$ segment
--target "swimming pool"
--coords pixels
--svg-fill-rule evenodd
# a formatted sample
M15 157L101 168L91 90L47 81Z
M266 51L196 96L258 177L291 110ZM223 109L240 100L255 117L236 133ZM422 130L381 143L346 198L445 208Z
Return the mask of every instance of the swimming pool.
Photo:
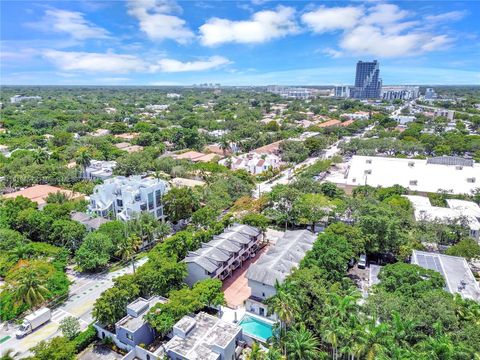
M241 320L239 324L247 335L251 335L256 338L262 341L267 341L272 335L272 325L259 319L255 317L249 316L247 315Z

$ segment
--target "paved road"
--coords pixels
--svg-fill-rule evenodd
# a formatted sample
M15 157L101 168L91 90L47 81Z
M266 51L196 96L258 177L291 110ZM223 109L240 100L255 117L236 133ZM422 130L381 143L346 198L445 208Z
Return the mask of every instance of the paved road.
M331 158L336 155L340 152L339 144L342 142L348 142L355 138L359 138L362 137L369 131L374 127L369 125L362 133L355 135L351 137L345 137L340 140L336 142L324 151L322 155L308 158L304 161L298 164L291 168L286 169L282 171L280 176L273 181L267 181L257 184L256 188L252 194L254 198L259 198L261 194L267 193L271 191L274 186L278 184L287 184L291 182L295 177L295 171L302 167L313 165L317 161L323 159L327 159Z
M70 273L69 276L73 282L70 288L70 292L68 300L62 305L52 311L52 320L32 333L21 339L15 339L15 333L18 327L11 325L7 327L4 323L0 325L0 339L9 336L11 337L0 345L1 350L0 354L8 349L12 349L19 354L19 357L25 357L29 355L29 349L36 345L42 341L62 334L58 329L60 321L67 316L74 316L79 319L82 330L88 326L92 321L92 312L94 303L103 291L113 286L113 280L117 277L125 274L132 273L132 266L130 265L111 273L87 275L74 272ZM148 258L142 258L135 263L137 267L146 262Z

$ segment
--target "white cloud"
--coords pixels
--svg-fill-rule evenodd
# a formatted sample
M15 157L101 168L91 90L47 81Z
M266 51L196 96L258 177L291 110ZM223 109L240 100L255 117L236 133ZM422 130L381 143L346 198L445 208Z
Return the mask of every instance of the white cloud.
M159 40L170 39L182 44L186 43L194 37L193 32L186 26L186 22L179 17L171 14L181 10L175 2L166 0L129 0L128 5L128 13L139 21L140 29L147 34L148 37L153 40Z
M153 67L155 70L158 66L158 69L164 72L181 72L202 71L211 69L219 67L230 63L229 59L219 56L213 56L205 60L201 60L188 62L183 62L173 59L161 59L156 66Z
M109 33L106 29L99 27L84 18L84 14L80 12L57 9L49 9L45 11L45 15L42 21L37 23L29 23L25 25L45 31L51 31L69 34L72 38L77 40L94 39L105 39L110 37Z
M279 6L274 10L267 10L258 12L252 15L251 20L235 21L218 18L212 18L200 27L201 43L207 46L213 46L231 42L236 43L262 43L277 38L296 33L299 31L294 18L295 11L292 7Z
M340 44L341 48L354 54L368 54L381 57L396 57L416 54L428 51L433 51L447 44L448 38L444 36L433 41L432 36L428 34L413 32L402 34L393 34L384 32L380 27L364 25L355 28L351 31L346 33L343 37Z
M75 52L61 51L49 49L43 52L43 56L62 71L82 72L91 73L107 73L122 74L136 72L150 73L157 72L184 72L203 71L219 67L231 63L228 59L220 56L213 56L204 60L190 61L183 62L178 60L167 58L161 59L157 61L146 61L137 56L133 55L109 53Z
M339 49L328 48L323 51L328 55L334 57L345 55L368 55L382 57L399 57L415 55L440 49L449 45L452 40L448 36L433 33L433 29L428 30L421 21L411 18L415 15L393 4L381 3L370 6L352 6L327 8L323 7L303 14L302 20L313 32L320 33L330 31L341 31ZM454 12L434 16L429 22L442 21L447 18L459 17L461 15Z
M334 30L349 29L356 25L363 14L362 8L349 6L347 7L339 7L329 8L321 7L317 10L305 13L302 16L302 21L316 33L320 33Z
M456 21L460 20L466 16L466 11L453 11L449 12L435 15L431 15L426 17L427 22L434 22L436 23L441 22Z
M409 12L401 9L396 5L392 4L381 3L383 4L378 4L373 7L368 9L368 15L361 21L366 24L378 25L382 25L393 24L398 22L404 19L409 16Z
M327 49L323 49L321 52L329 56L330 57L334 58L338 58L344 55L341 51L335 49L329 48L325 48Z
M127 73L131 72L144 71L147 69L147 65L144 61L133 55L126 55L110 53L71 52L54 50L46 50L43 54L44 57L55 64L59 68L64 71L102 72L109 73Z

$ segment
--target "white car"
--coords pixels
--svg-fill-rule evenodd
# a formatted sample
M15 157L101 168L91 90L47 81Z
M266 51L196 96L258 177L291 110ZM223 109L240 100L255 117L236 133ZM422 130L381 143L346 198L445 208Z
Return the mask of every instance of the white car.
M358 264L358 268L363 269L365 269L367 264L367 258L365 254L362 254L360 257Z

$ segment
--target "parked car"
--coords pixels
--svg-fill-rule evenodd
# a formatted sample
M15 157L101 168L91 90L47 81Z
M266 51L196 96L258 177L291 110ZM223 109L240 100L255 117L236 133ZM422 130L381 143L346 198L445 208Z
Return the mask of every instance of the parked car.
M363 269L365 269L367 265L367 256L365 254L361 254L358 263L358 268Z

